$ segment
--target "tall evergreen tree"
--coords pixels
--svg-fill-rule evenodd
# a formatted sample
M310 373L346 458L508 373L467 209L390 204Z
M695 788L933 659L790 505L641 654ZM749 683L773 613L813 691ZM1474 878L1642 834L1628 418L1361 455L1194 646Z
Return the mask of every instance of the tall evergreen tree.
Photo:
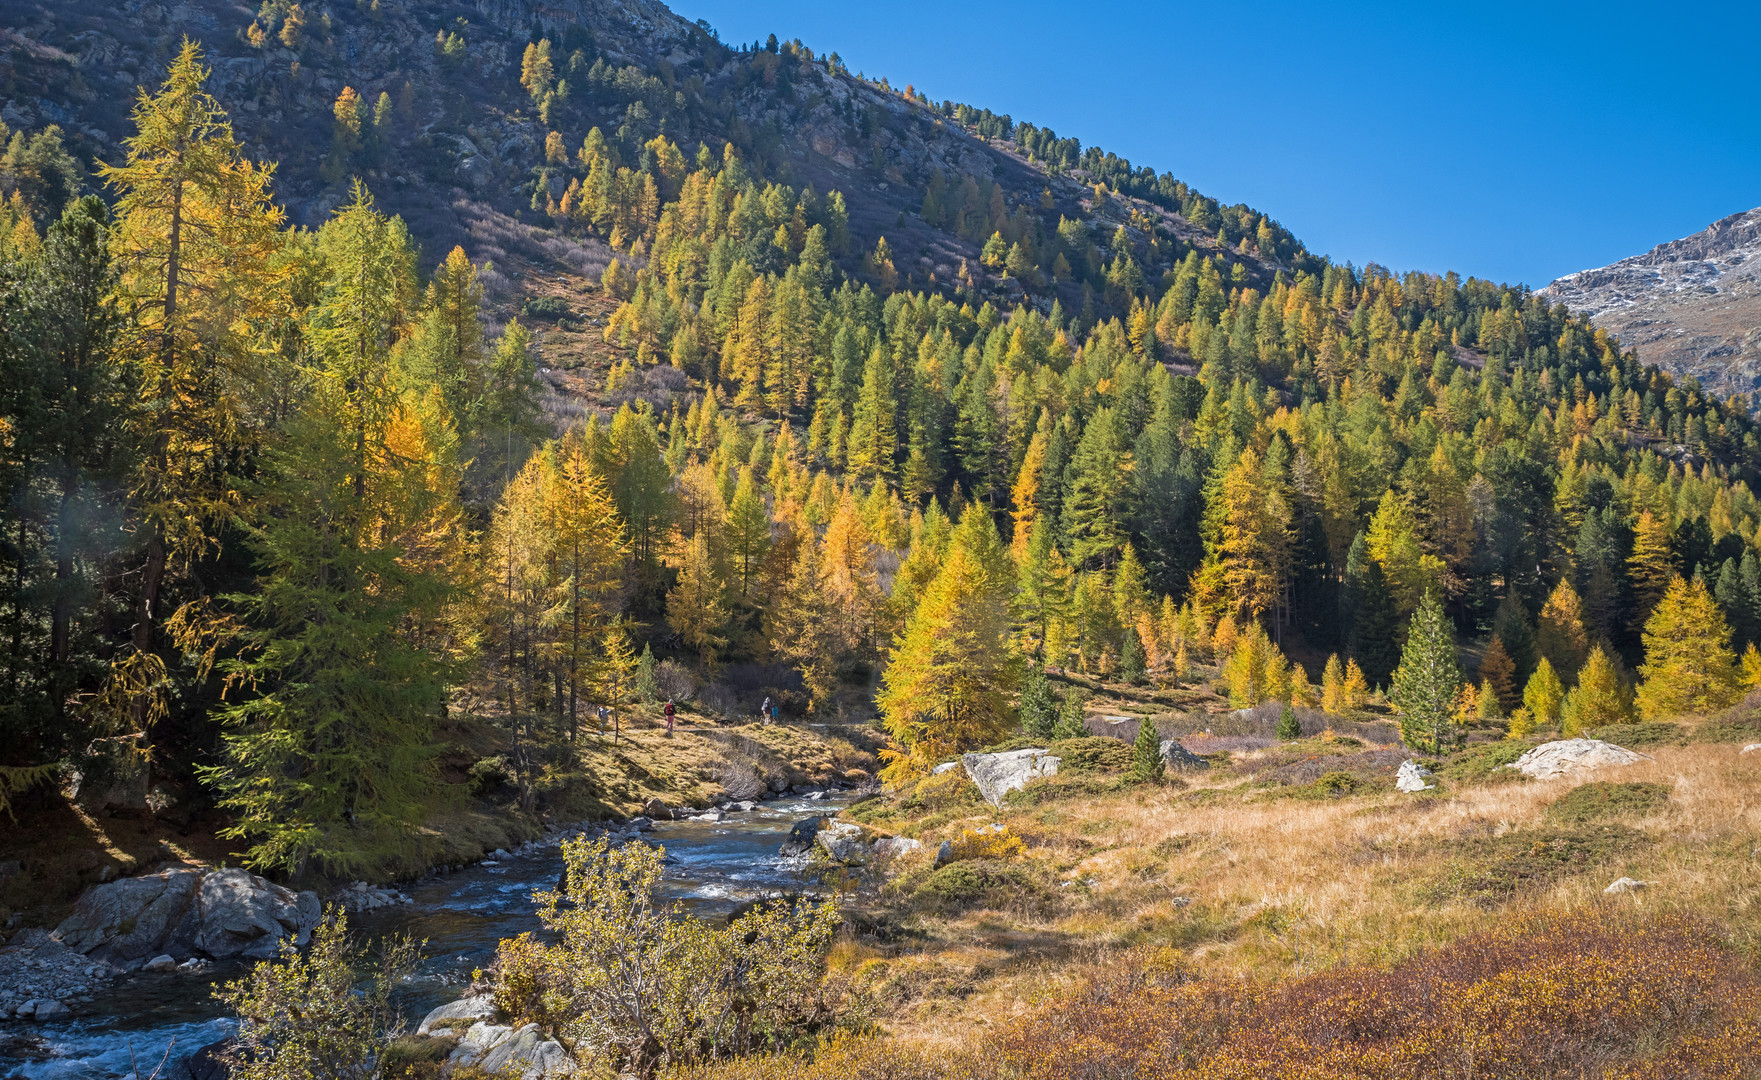
M1435 593L1426 592L1413 616L1399 666L1393 676L1389 699L1401 710L1400 723L1402 740L1409 746L1424 752L1437 753L1456 740L1451 727L1452 709L1463 681L1452 630Z
M1367 546L1354 541L1351 551L1353 558L1347 568L1347 591L1352 616L1347 642L1347 653L1361 668L1372 684L1386 685L1402 655L1399 636L1398 609L1379 562L1368 556Z
M137 724L164 716L169 688L158 630L168 624L179 649L208 659L217 634L211 606L197 594L166 604L167 575L184 580L196 561L212 553L244 501L239 464L262 441L269 410L254 407L271 363L269 325L283 314L285 273L275 265L282 214L269 199L271 168L250 161L218 102L206 89L209 72L196 45L186 39L158 92L141 94L133 113L137 133L125 140L125 161L99 171L117 195L111 254L118 272L117 304L129 319L114 356L140 394L140 407L131 413L140 451L132 488L144 542L130 646L112 666L107 701L128 707Z
M355 434L322 405L297 419L284 446L272 454L273 509L268 520L250 531L264 572L253 594L236 598L248 621L246 657L225 665L230 677L260 691L221 709L226 748L225 762L205 772L235 820L224 835L254 841L246 859L252 866L298 873L311 868L338 875L359 873L391 856L416 857L420 844L416 831L435 783L433 728L447 682L443 659L400 632L409 611L446 602L446 583L404 568L398 548L377 546L361 533L364 499L355 494Z

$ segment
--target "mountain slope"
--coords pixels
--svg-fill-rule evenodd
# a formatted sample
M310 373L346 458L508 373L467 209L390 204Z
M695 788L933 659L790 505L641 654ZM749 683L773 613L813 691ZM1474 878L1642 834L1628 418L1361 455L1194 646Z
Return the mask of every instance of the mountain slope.
M727 46L708 28L647 0L499 0L473 4L378 0L325 9L272 0L256 8L231 0L188 0L171 6L102 0L75 5L37 1L6 5L0 36L0 116L14 132L58 124L82 162L117 161L138 87L153 88L183 36L199 41L214 72L209 85L259 158L279 162L276 191L292 223L316 228L343 199L349 176L362 175L384 208L404 216L430 263L459 242L478 260L555 265L597 275L606 256L551 242L545 205L586 173L575 152L594 127L634 166L651 138L664 134L690 157L700 144L718 156L725 140L767 181L844 193L852 242L834 255L851 272L885 235L902 287L951 288L961 271L1009 298L1034 279L981 267L980 252L993 231L1024 246L1037 269L1039 306L1110 310L1102 289L1084 290L1085 269L1055 275L1052 249L1060 219L1076 217L1095 180L1148 201L1123 200L1107 226L1124 225L1143 276L1151 282L1191 250L1214 256L1263 289L1278 269L1319 266L1289 234L1246 206L1226 207L1172 179L1043 130L862 80L796 42ZM550 41L558 90L547 107L522 81L527 46ZM337 101L352 90L368 129L359 146L339 153ZM951 207L969 183L977 197ZM1096 260L1118 255L1101 243Z
M1747 392L1761 386L1761 258L1761 212L1760 208L1726 217L1702 231L1601 268L1581 271L1558 279L1542 290L1542 294L1590 317L1596 326L1619 337L1625 347L1636 349L1643 360L1674 372L1693 375L1709 387L1724 392Z

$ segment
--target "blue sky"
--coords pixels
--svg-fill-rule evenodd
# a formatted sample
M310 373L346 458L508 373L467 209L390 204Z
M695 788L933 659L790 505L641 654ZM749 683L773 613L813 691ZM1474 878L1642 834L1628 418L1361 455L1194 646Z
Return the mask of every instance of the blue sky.
M837 50L851 69L1031 121L1175 175L1226 203L1245 202L1281 221L1313 249L1336 259L1542 285L1560 274L1612 262L1761 203L1761 95L1750 53L1761 25L1761 5L1582 3L1387 4L1265 0L1253 4L1018 1L956 4L909 0L862 4L799 0L672 0L680 15L707 19L728 42L797 37L820 53Z

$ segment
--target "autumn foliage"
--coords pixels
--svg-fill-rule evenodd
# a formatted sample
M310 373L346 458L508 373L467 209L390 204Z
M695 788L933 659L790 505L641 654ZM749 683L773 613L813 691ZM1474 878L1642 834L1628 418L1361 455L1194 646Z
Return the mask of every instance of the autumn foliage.
M1761 1046L1761 978L1704 924L1682 917L1645 918L1593 911L1532 916L1402 962L1389 969L1344 968L1267 987L1228 979L1194 977L1173 952L1140 949L1075 989L1002 1023L953 1054L877 1039L848 1039L824 1048L811 1063L792 1058L755 1059L717 1070L718 1077L883 1080L947 1077L965 1080L1095 1080L1130 1077L1248 1080L1268 1077L1339 1080L1415 1080L1419 1078L1652 1077L1746 1078Z

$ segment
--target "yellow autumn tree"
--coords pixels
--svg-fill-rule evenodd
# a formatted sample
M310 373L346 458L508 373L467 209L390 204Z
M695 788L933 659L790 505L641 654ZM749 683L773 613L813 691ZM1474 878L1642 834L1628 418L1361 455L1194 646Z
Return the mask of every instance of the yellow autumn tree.
M1729 643L1730 632L1723 612L1702 580L1687 581L1678 576L1672 579L1644 627L1646 658L1639 671L1643 680L1637 692L1637 706L1644 719L1659 720L1687 714L1706 714L1731 705L1742 695L1739 674Z
M1539 726L1551 726L1559 721L1565 695L1564 687L1548 659L1543 656L1538 662L1535 670L1525 687L1523 697L1524 704Z
M1629 722L1633 716L1630 694L1613 659L1600 644L1592 649L1578 674L1577 684L1567 695L1562 714L1562 735L1572 737L1602 726Z
M700 530L686 545L677 582L667 597L667 622L688 646L697 651L701 660L707 664L727 641L724 632L728 611L712 566L706 530Z
M1574 672L1583 666L1589 650L1588 640L1583 625L1581 600L1567 579L1562 578L1545 602L1538 618L1535 641L1538 652L1549 660L1556 672Z
M1014 721L1008 700L1016 682L1016 661L1009 644L1010 623L1006 605L988 583L986 567L963 544L955 543L893 648L877 702L886 726L899 748L887 771L894 776L910 776L949 754L982 746L1004 734Z
M553 624L565 687L568 730L572 740L578 731L583 685L605 680L596 667L612 654L602 643L609 640L612 605L629 549L624 526L604 479L589 456L583 439L572 435L545 458L552 466L545 470L545 531L557 580L553 603L545 617Z
M1644 627L1656 606L1669 589L1675 573L1671 557L1668 524L1648 511L1642 511L1635 522L1632 552L1627 561L1628 576L1632 586L1631 624L1635 629Z
M142 92L132 113L137 132L126 140L123 164L102 166L100 174L117 196L110 251L118 274L116 302L129 321L112 359L127 369L144 406L132 412L137 428L131 435L141 450L131 483L145 548L130 647L113 662L108 702L133 709L136 723L161 714L164 671L155 640L163 624L184 651L208 654L217 632L203 600L188 600L167 617L160 599L168 577L184 574L195 560L215 550L222 532L245 505L243 478L234 466L261 444L270 411L253 408L274 355L267 327L282 316L286 291L273 257L281 248L281 211L269 200L272 168L249 160L218 101L205 90L209 73L195 44L186 39L157 93Z

